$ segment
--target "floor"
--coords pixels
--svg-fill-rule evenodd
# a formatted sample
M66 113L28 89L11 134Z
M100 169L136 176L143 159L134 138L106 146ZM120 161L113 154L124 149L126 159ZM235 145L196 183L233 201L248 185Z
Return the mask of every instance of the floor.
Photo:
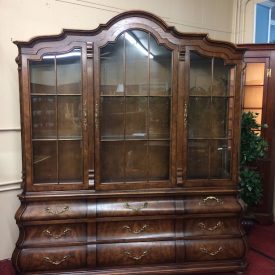
M248 267L244 275L275 275L275 225L265 226L256 224L254 228L251 231L248 236L249 249L247 257L248 261ZM0 275L13 275L15 274L10 261L9 260L0 261ZM219 274L215 273L218 275L229 275L234 273L227 273Z

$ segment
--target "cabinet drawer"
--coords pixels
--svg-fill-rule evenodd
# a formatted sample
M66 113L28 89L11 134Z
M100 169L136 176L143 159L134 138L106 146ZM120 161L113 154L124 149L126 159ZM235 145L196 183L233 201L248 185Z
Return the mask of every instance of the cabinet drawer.
M207 195L208 196L204 196L196 197L198 196L191 197L187 197L185 200L185 213L222 213L220 212L227 213L239 213L242 209L241 210L241 205L238 203L237 198L233 196L229 196Z
M186 250L186 260L189 261L224 260L228 260L239 259L244 257L245 251L245 245L242 239L222 239L218 240L202 240L186 241L185 243L186 247L185 252Z
M184 228L185 236L188 237L192 236L213 235L219 235L223 234L234 235L242 233L240 232L238 218L226 218L222 217L220 218L198 218L186 219L184 222Z
M101 241L108 240L116 241L121 240L141 239L152 238L169 238L174 237L174 220L146 220L144 221L135 221L113 222L106 222L98 223L97 228L97 240Z
M86 264L86 246L76 246L74 247L69 247L47 248L23 249L19 256L19 266L22 271L35 271L58 270L63 270L74 269L82 267L83 268Z
M28 204L23 214L21 219L24 221L39 220L48 220L59 219L78 218L82 218L86 217L87 211L86 201L60 201L56 201L34 202Z
M175 205L173 199L165 198L128 198L126 199L106 199L98 200L97 205L97 216L100 217L126 216L146 215L169 214L175 214Z
M175 262L175 241L163 241L161 242L142 242L122 244L102 244L97 246L97 262L98 266L111 266L132 265L155 264L166 263L170 263Z
M25 226L24 230L25 235L24 246L47 245L55 244L60 243L65 243L84 242L86 239L85 235L86 233L86 224L60 224L58 225L48 225L30 226Z

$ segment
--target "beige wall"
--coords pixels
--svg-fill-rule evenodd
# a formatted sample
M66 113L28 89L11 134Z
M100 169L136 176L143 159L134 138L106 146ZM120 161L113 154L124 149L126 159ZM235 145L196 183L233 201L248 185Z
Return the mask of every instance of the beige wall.
M20 192L18 183L21 176L21 157L20 134L19 102L17 68L14 60L17 55L17 48L11 41L18 40L26 41L35 36L61 33L62 28L91 29L97 27L99 23L104 23L117 14L126 10L136 9L149 11L159 16L169 24L184 32L200 32L209 33L212 39L230 40L235 36L232 32L232 20L237 0L100 0L0 0L0 74L1 78L0 107L1 112L0 121L0 230L0 259L10 258L18 235L18 231L14 219L14 215L19 205L19 202L16 195Z

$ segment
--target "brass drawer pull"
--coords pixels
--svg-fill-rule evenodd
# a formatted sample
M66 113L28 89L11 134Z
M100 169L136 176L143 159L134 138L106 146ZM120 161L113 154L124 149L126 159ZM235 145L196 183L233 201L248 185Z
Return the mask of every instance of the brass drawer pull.
M63 207L61 210L53 210L49 207L46 207L44 210L48 213L52 215L60 215L70 210L70 207L68 206Z
M201 199L203 200L199 202L199 205L208 205L211 201L216 203L218 205L222 205L224 203L223 200L218 198L214 196L209 196L204 199Z
M124 254L128 257L136 261L139 261L140 260L148 254L148 252L146 249L142 254L138 256L139 255L134 255L130 252L128 251L124 251Z
M135 234L139 234L143 232L150 227L148 226L150 225L145 224L139 229L135 229L137 230L131 229L131 227L127 225L123 226L123 229L125 229L129 231L131 233Z
M146 209L148 206L148 202L144 202L144 204L138 207L135 207L131 205L127 202L124 204L124 207L131 210L135 212L139 212L143 209Z
M206 248L205 247L201 247L200 250L201 252L210 256L215 256L223 251L223 247L221 246L215 251L210 251Z
M51 237L55 239L59 239L63 237L64 237L72 232L72 229L68 228L65 228L62 233L58 234L55 234L48 229L43 230L43 233L49 237Z
M54 260L49 257L45 256L44 258L43 256L44 261L49 263L53 265L59 265L64 262L68 260L68 259L72 257L71 255L66 255L60 260Z
M212 226L209 226L209 227L204 223L202 222L198 223L198 225L201 229L202 230L210 231L210 232L218 230L218 229L223 227L223 223L222 221L218 221L216 225Z

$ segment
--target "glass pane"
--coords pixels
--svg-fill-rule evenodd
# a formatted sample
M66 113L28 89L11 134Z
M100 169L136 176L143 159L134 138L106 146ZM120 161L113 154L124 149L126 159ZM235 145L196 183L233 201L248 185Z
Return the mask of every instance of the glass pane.
M129 97L127 98L126 99L126 138L129 139L143 139L147 138L146 121L147 123L147 108L148 102L147 97Z
M78 138L82 135L81 126L82 111L81 110L81 97L79 96L59 96L58 99L58 134L59 138Z
M172 52L163 46L158 45L158 44L154 37L150 35L150 50L153 58L150 59L150 95L170 95L171 93L172 61Z
M210 178L229 178L230 176L230 170L231 150L231 141L229 140L213 140L212 143L210 154L211 158L210 159Z
M141 141L127 141L126 144L126 165L125 169L126 175L126 181L145 180L146 180L147 176L147 142Z
M101 49L100 53L101 75L101 94L106 95L123 95L124 91L124 34L117 39L116 43L109 43L108 45Z
M57 183L58 179L57 178L57 146L56 141L33 141L33 177L34 183L42 183L53 182Z
M209 153L210 149L208 140L189 140L188 143L187 164L187 174L188 178L208 178L209 160Z
M78 182L82 181L82 170L83 172L82 163L82 141L59 141L58 144L59 151L58 154L58 158L59 164L58 162L59 172L59 182L71 182L78 181Z
M148 95L148 33L142 31L136 30L132 30L125 33L125 47L126 47L125 51L126 69L126 93L130 95Z
M170 137L170 98L162 97L150 97L149 100L149 135L150 139L169 139Z
M123 139L124 137L124 120L125 102L123 97L103 97L105 98L101 98L101 108L102 106L101 115L101 138L104 139Z
M80 49L76 49L71 52L63 54L61 54L56 56L57 70L57 93L64 94L80 94L82 89L82 85L81 81L82 77L81 70L82 72L81 59L81 51Z
M228 116L228 98L223 98L199 97L201 98L189 97L188 120L188 138L219 138L227 136Z
M40 93L55 94L55 87L56 83L55 72L55 57L52 55L46 55L48 56L44 56L42 61L30 61L30 77L31 93Z
M55 96L33 96L31 97L32 103L32 136L34 139L39 138L55 138L57 137L56 126L56 100Z
M170 145L168 141L150 141L149 144L149 179L152 180L168 180L169 178L169 165Z
M264 83L264 77L265 63L247 63L246 70L245 85L263 85Z
M199 55L193 52L191 52L190 57L190 95L209 95L211 94L212 74L212 58Z
M263 86L245 86L244 91L245 89L244 102L244 108L260 108L262 107L263 97Z
M101 176L102 174L101 181L104 182L119 182L124 181L124 169L125 165L124 156L124 142L116 141L118 142L102 142L101 145Z
M230 95L230 88L231 81L230 79L232 66L225 65L224 60L218 58L214 58L214 65L213 78L212 95L217 96L226 96Z
M257 115L256 120L256 121L258 124L262 124L262 109L258 109L254 108L253 109L245 108L242 110L245 112L251 112Z

